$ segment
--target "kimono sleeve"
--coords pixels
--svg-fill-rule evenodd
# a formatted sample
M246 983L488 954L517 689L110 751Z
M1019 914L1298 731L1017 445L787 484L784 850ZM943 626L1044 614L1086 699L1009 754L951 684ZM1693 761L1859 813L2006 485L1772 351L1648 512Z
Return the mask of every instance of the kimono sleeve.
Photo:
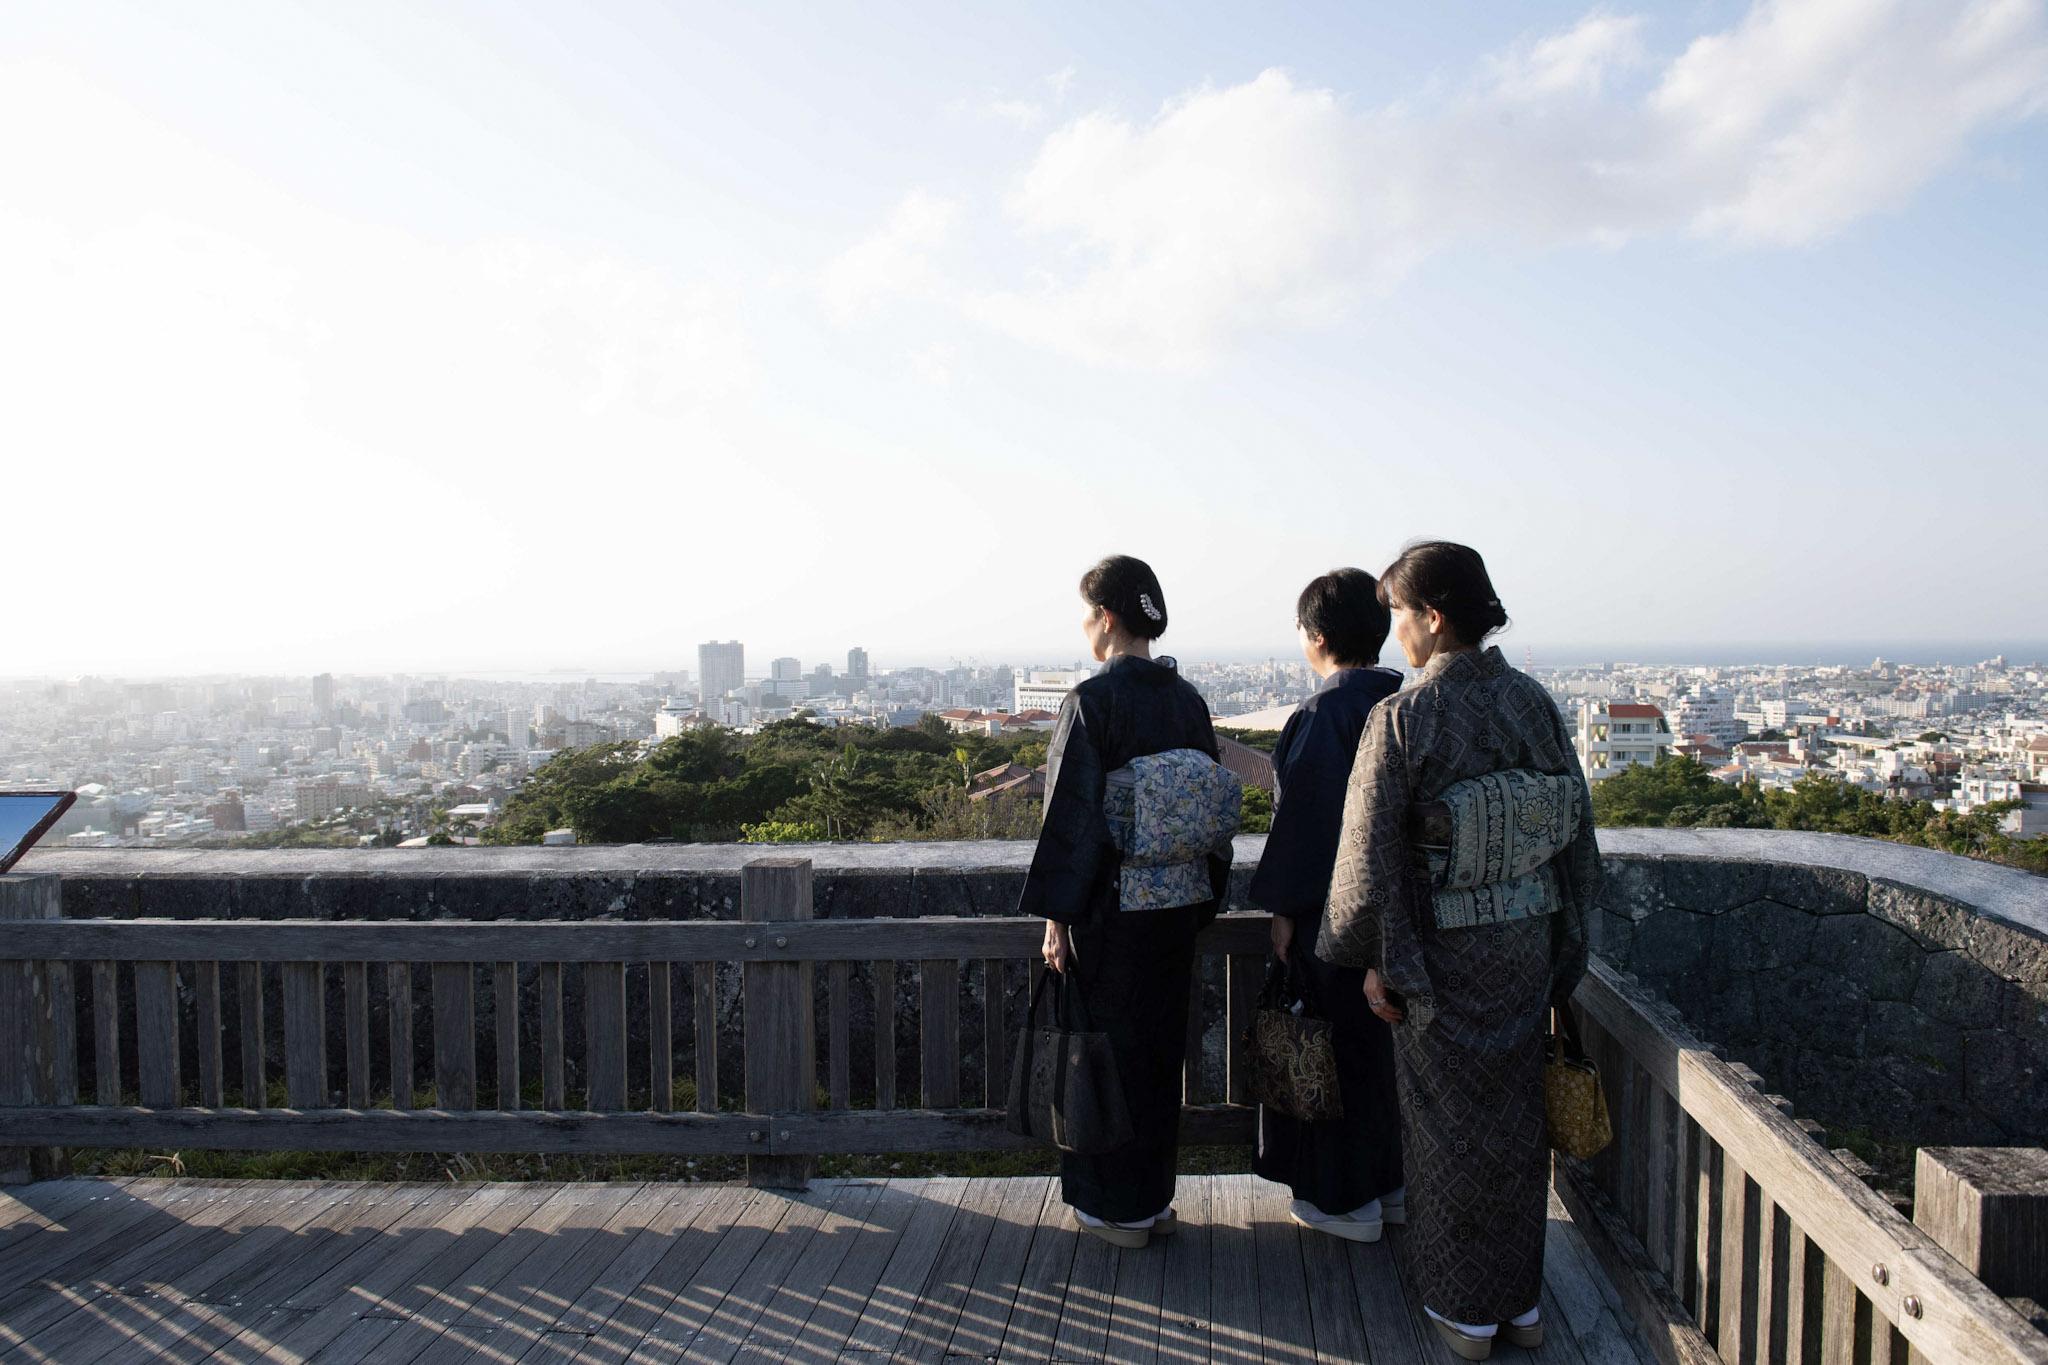
M1322 915L1329 891L1352 756L1329 718L1316 709L1291 716L1277 746L1279 782L1272 821L1261 862L1248 890L1252 901L1270 912L1297 921L1313 921Z
M1437 1007L1416 928L1417 898L1407 826L1413 786L1401 732L1401 712L1381 705L1370 714L1350 776L1327 904L1316 951L1324 960L1348 967L1377 967L1388 987L1403 997L1407 1025L1423 1029L1432 1021Z
M1086 726L1077 695L1069 694L1064 703L1048 749L1047 790L1041 830L1019 903L1019 913L1072 924L1088 919L1100 876L1113 852L1103 808L1105 773L1100 752Z
M1569 995L1585 972L1588 952L1588 923L1605 875L1596 839L1590 791L1583 772L1574 768L1580 819L1575 837L1552 863L1557 873L1561 903L1553 933L1552 998ZM1568 758L1573 753L1571 737L1560 714L1552 706L1551 716L1555 731L1554 740Z

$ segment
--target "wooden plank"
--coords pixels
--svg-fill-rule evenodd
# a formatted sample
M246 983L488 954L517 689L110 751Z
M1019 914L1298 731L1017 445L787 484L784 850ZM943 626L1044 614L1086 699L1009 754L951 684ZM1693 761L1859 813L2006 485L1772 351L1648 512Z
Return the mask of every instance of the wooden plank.
M1674 1097L1660 1085L1646 1078L1648 1097L1647 1127L1643 1137L1646 1199L1642 1242L1653 1265L1668 1279L1672 1279L1677 1260L1674 1249L1677 1194L1682 1155L1681 1123L1683 1115Z
M835 1109L846 1109L851 1103L851 1060L850 1056L851 1004L850 995L851 963L836 961L827 965L827 1005L828 1105Z
M243 1108L260 1108L268 1105L265 1023L263 1004L263 964L255 962L236 963L238 1034L238 1044Z
M1628 1310L1564 1204L1553 1189L1545 1235L1545 1287L1549 1303L1544 1307L1550 1331L1567 1331L1586 1365L1643 1365L1643 1360L1627 1326Z
M1065 1289L1052 1357L1060 1361L1090 1361L1104 1359L1112 1304L1120 1259L1123 1255L1152 1254L1149 1247L1144 1253L1125 1253L1094 1236L1082 1233L1078 1238Z
M600 1112L617 1112L626 1109L627 1085L626 971L624 962L584 963L582 977L585 1014L585 1077L587 1089L586 1109Z
M541 962L537 971L540 1014L542 1069L542 1109L557 1112L567 1109L565 1021L561 963Z
M693 963L692 998L694 1019L693 1053L697 1111L711 1114L718 1110L717 1001L716 966L709 962Z
M1820 1357L1819 1340L1822 1318L1824 1257L1805 1236L1796 1223L1788 1219L1789 1229L1787 1243L1784 1317L1786 1325L1783 1360L1789 1365L1818 1365Z
M1922 1147L1916 1155L1914 1223L1994 1293L2048 1302L2048 1151L2038 1147Z
M9 1137L24 1144L133 1147L166 1145L172 1149L646 1153L704 1152L785 1156L866 1153L1044 1150L1043 1143L1008 1132L1002 1111L980 1109L701 1114L626 1113L606 1115L577 1111L412 1110L277 1110L31 1106L9 1112ZM1252 1139L1252 1115L1241 1108L1218 1106L1183 1111L1180 1136L1183 1145L1243 1145Z
M895 1108L897 1091L896 988L896 963L892 960L878 960L870 964L875 1000L875 1109L885 1111Z
M794 1345L837 1281L839 1268L850 1252L852 1242L884 1189L878 1181L835 1181L830 1202L816 1232L810 1235L800 1256L776 1284L731 1360L756 1365L777 1365L797 1357Z
M921 1189L919 1201L879 1274L844 1343L844 1354L873 1354L887 1360L895 1352L913 1318L921 1295L970 1182L958 1176L931 1179Z
M719 1208L721 1187L698 1185L648 1186L662 1196L658 1205L647 1210L639 1226L598 1274L561 1307L552 1324L554 1330L580 1338L597 1334L629 1300L641 1291L644 1282L675 1246L707 1214Z
M1001 1360L1047 1360L1052 1359L1066 1293L1082 1237L1056 1185L1041 1205L1040 1219L1017 1281L998 1353Z
M814 1109L816 1069L812 972L808 962L749 961L743 966L744 1078L747 1108L759 1112L804 1113ZM741 914L756 942L775 943L812 915L812 877L809 859L780 857L755 859L742 868ZM747 1177L751 1184L777 1187L802 1187L809 1178L810 1162L803 1157L749 1157Z
M1604 1274L1604 1283L1617 1294L1628 1316L1659 1365L1720 1365L1720 1358L1697 1325L1693 1315L1651 1263L1646 1253L1583 1165L1558 1156L1553 1163L1553 1188L1585 1245Z
M1226 1042L1226 1100L1236 1104L1251 1104L1246 1038L1263 981L1265 962L1263 954L1231 954L1226 960L1227 976L1225 1038Z
M674 1106L673 1014L671 964L666 961L651 961L646 964L648 987L649 1049L648 1063L650 1108L660 1112L673 1112Z
M133 1180L67 1179L20 1187L15 1194L0 1193L13 1214L18 1209L21 1221L7 1229L11 1235L0 1243L0 1305L18 1288L60 1270L67 1261L88 1258L97 1238L111 1238L142 1221L158 1221L161 1216L153 1207L127 1190ZM28 1197L36 1207L28 1211L17 1194Z
M1864 1365L1857 1352L1857 1293L1852 1278L1830 1260L1822 1269L1822 1307L1820 1329L1820 1365Z
M708 1278L737 1273L737 1265L757 1252L759 1220L747 1217L756 1205L773 1206L774 1216L779 1220L780 1198L735 1186L722 1186L702 1192L706 1203L683 1233L673 1238L661 1258L621 1302L615 1303L608 1318L590 1334L588 1344L578 1353L578 1359L611 1363L628 1360L649 1333L671 1316L676 1299L684 1293L709 1295L711 1286L699 1286L699 1272L707 1265L715 1266ZM565 1318L565 1325L574 1325L574 1318Z
M518 970L517 962L501 961L493 964L492 979L494 1046L496 1065L496 1106L499 1110L512 1111L522 1108L521 1087Z
M742 1343L744 1325L735 1333L734 1324L750 1324L779 1270L786 1270L821 1220L829 1193L776 1191L756 1199L743 1213L735 1229L737 1247L722 1249L629 1357L635 1362L729 1359Z
M984 1068L984 1102L988 1108L1006 1108L1010 1081L1008 1047L1010 1040L1006 1009L1005 960L998 958L987 958L982 961L983 993L982 1017Z
M95 961L92 965L96 1083L97 1104L104 1106L113 1106L121 1103L121 1038L118 984L118 964L111 961Z
M198 1070L198 1104L208 1107L222 1107L225 1103L222 1038L223 1028L219 964L208 961L194 962L195 1041ZM56 1103L61 1104L75 1101L60 1099Z
M1266 1180L1253 1180L1251 1186L1254 1253L1257 1266L1257 1292L1264 1360L1311 1363L1317 1359L1317 1337L1304 1267L1304 1239L1321 1242L1336 1240L1320 1233L1304 1233L1288 1219L1289 1192L1282 1186Z
M1183 1103L1200 1104L1205 1091L1204 1071L1204 1042L1206 1026L1203 1004L1203 957L1198 954L1191 965L1191 981L1184 1047L1183 1072Z
M502 960L576 962L669 960L790 963L889 957L894 960L1032 957L1042 940L1042 921L1007 916L799 920L764 936L744 921L698 920L609 921L193 920L176 919L58 920L17 925L0 944L0 960L111 960L465 963ZM1199 954L1264 954L1268 940L1268 915L1243 913L1222 915L1196 938Z
M1155 1245L1145 1252L1119 1255L1109 1309L1103 1358L1125 1365L1152 1365L1158 1358L1166 1267L1171 1246L1180 1234L1154 1238ZM1194 1178L1183 1177L1175 1200L1191 1208Z
M1164 1242L1156 1316L1158 1327L1150 1359L1182 1365L1208 1359L1210 1351L1211 1249L1212 1198L1215 1176L1181 1177L1176 1195L1179 1230ZM1144 1359L1143 1316L1126 1312L1120 1289L1117 1314L1112 1323L1112 1346L1117 1344L1118 1323L1128 1319L1137 1340L1133 1360Z
M472 964L435 962L432 969L432 1015L436 1100L438 1107L445 1110L474 1110L476 1106L476 1034L474 1018L474 972Z
M292 1107L301 1110L327 1107L329 1100L327 1066L324 973L322 963L289 962L282 967L287 1100Z
M138 1083L142 1104L154 1107L174 1107L182 1102L177 982L175 964L168 961L153 961L134 964Z
M916 1308L891 1358L898 1361L942 1361L970 1294L985 1250L995 1231L1004 1200L1006 1182L999 1178L980 1177L971 1180L942 1242L930 1272L916 1296Z
M1766 1193L1759 1191L1757 1205L1757 1263L1754 1269L1755 1305L1752 1317L1752 1358L1761 1362L1783 1361L1785 1354L1784 1302L1790 1227L1789 1220Z
M1253 1227L1254 1177L1249 1175L1223 1175L1215 1177L1211 1233L1211 1360L1254 1361L1261 1360L1261 1324L1257 1251Z
M952 1108L959 1105L959 968L958 961L925 959L919 962L920 1004L920 1061L922 1104L927 1109Z
M367 1108L371 1102L372 1088L370 1050L370 1018L368 964L361 962L343 963L345 1033L346 1097L349 1108Z
M1803 1137L1799 1127L1683 1030L1656 1015L1646 996L1596 959L1575 997L1667 1088L1682 1096L1687 1110L1786 1211L1876 1309L1883 1321L1899 1327L1913 1346L1935 1359L1965 1359L1996 1365L2048 1362L2048 1342L2024 1318L1955 1264L1935 1243ZM1906 1317L1899 1305L1909 1295L1919 1300L1921 1317Z
M388 1062L390 1092L393 1108L400 1111L413 1108L415 1091L415 1051L412 977L410 963L394 962L385 966L387 1004Z
M979 1262L961 1300L953 1322L950 1340L943 1344L943 1358L993 1359L1000 1350L1016 1293L1016 1286L1048 1202L1053 1196L1053 1182L1045 1177L1014 1177L1001 1181L1001 1200Z
M23 960L0 963L0 1105L54 1103L57 1086L54 1064L56 1023L49 985L49 963ZM0 921L10 926L0 936L4 940L15 926L61 914L61 881L51 874L0 874ZM63 1153L0 1146L0 1183L31 1180L47 1175L68 1173L68 1162Z
M881 1182L880 1192L859 1227L850 1233L847 1254L836 1270L831 1283L789 1347L788 1358L795 1360L836 1360L870 1304L902 1237L919 1211L929 1206L923 1195L928 1182L922 1179L892 1180Z
M1720 1193L1722 1186L1723 1156L1721 1148L1703 1133L1695 1192L1697 1203L1697 1234L1695 1243L1696 1301L1692 1306L1695 1318L1710 1341L1717 1345L1720 1326L1720 1308L1722 1251L1721 1242L1722 1225Z
M1715 1343L1725 1365L1755 1365L1755 1326L1759 1299L1758 1284L1760 1225L1758 1188L1723 1151L1721 1198L1721 1256L1718 1274L1721 1288L1719 1330Z

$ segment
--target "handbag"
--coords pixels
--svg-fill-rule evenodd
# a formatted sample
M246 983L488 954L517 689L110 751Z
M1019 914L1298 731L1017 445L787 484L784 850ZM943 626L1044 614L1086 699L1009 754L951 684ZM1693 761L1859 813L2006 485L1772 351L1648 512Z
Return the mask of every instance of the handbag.
M1080 989L1066 975L1047 969L1040 978L1015 1045L1005 1121L1008 1131L1049 1142L1066 1152L1087 1156L1111 1151L1132 1141L1134 1130L1108 1035L1091 1029Z
M1252 1098L1268 1108L1298 1120L1313 1122L1341 1117L1343 1112L1331 1023L1316 1006L1305 976L1276 957L1271 960L1258 1002L1244 1037Z
M1585 1055L1574 1017L1568 1005L1553 1008L1556 1024L1550 1039L1550 1054L1544 1066L1544 1096L1551 1146L1563 1154L1583 1160L1593 1158L1613 1141L1611 1121L1598 1069Z

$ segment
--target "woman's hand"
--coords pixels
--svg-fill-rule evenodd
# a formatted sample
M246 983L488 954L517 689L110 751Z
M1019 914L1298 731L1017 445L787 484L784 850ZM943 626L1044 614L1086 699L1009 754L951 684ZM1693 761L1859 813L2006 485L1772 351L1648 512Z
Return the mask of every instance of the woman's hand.
M1274 954L1284 963L1289 961L1289 951L1295 935L1295 927L1291 918L1276 914L1271 918L1270 925L1271 944Z
M1055 971L1064 974L1073 960L1073 950L1068 927L1059 921L1048 920L1041 952L1046 965Z
M1390 1024L1400 1023L1405 1016L1403 1011L1388 990L1376 968L1369 968L1364 979L1364 992L1370 1009L1375 1016Z

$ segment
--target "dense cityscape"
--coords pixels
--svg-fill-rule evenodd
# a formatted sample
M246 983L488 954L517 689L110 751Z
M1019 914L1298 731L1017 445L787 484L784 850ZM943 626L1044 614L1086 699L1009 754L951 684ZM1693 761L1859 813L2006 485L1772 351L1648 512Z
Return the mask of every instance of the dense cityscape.
M224 677L139 681L97 677L0 683L0 786L78 789L80 800L45 845L77 847L306 842L376 846L477 841L534 773L561 753L609 744L642 754L673 737L714 728L745 735L786 720L877 730L941 726L964 737L1011 738L1051 730L1062 696L1088 672L1078 664L876 668L858 647L837 667L780 657L754 670L739 641L700 646L696 669L653 673L636 680L323 675L293 678ZM1998 658L1965 665L1658 667L1622 663L1535 670L1554 694L1594 782L1673 754L1694 760L1720 781L1777 791L1818 772L1889 799L1920 801L1961 815L1995 805L2003 833L2026 840L2048 833L2048 665ZM1251 737L1275 731L1315 681L1300 660L1218 664L1188 660L1182 670L1208 699L1220 726ZM988 774L988 785L1031 789L1028 770L1009 764Z

